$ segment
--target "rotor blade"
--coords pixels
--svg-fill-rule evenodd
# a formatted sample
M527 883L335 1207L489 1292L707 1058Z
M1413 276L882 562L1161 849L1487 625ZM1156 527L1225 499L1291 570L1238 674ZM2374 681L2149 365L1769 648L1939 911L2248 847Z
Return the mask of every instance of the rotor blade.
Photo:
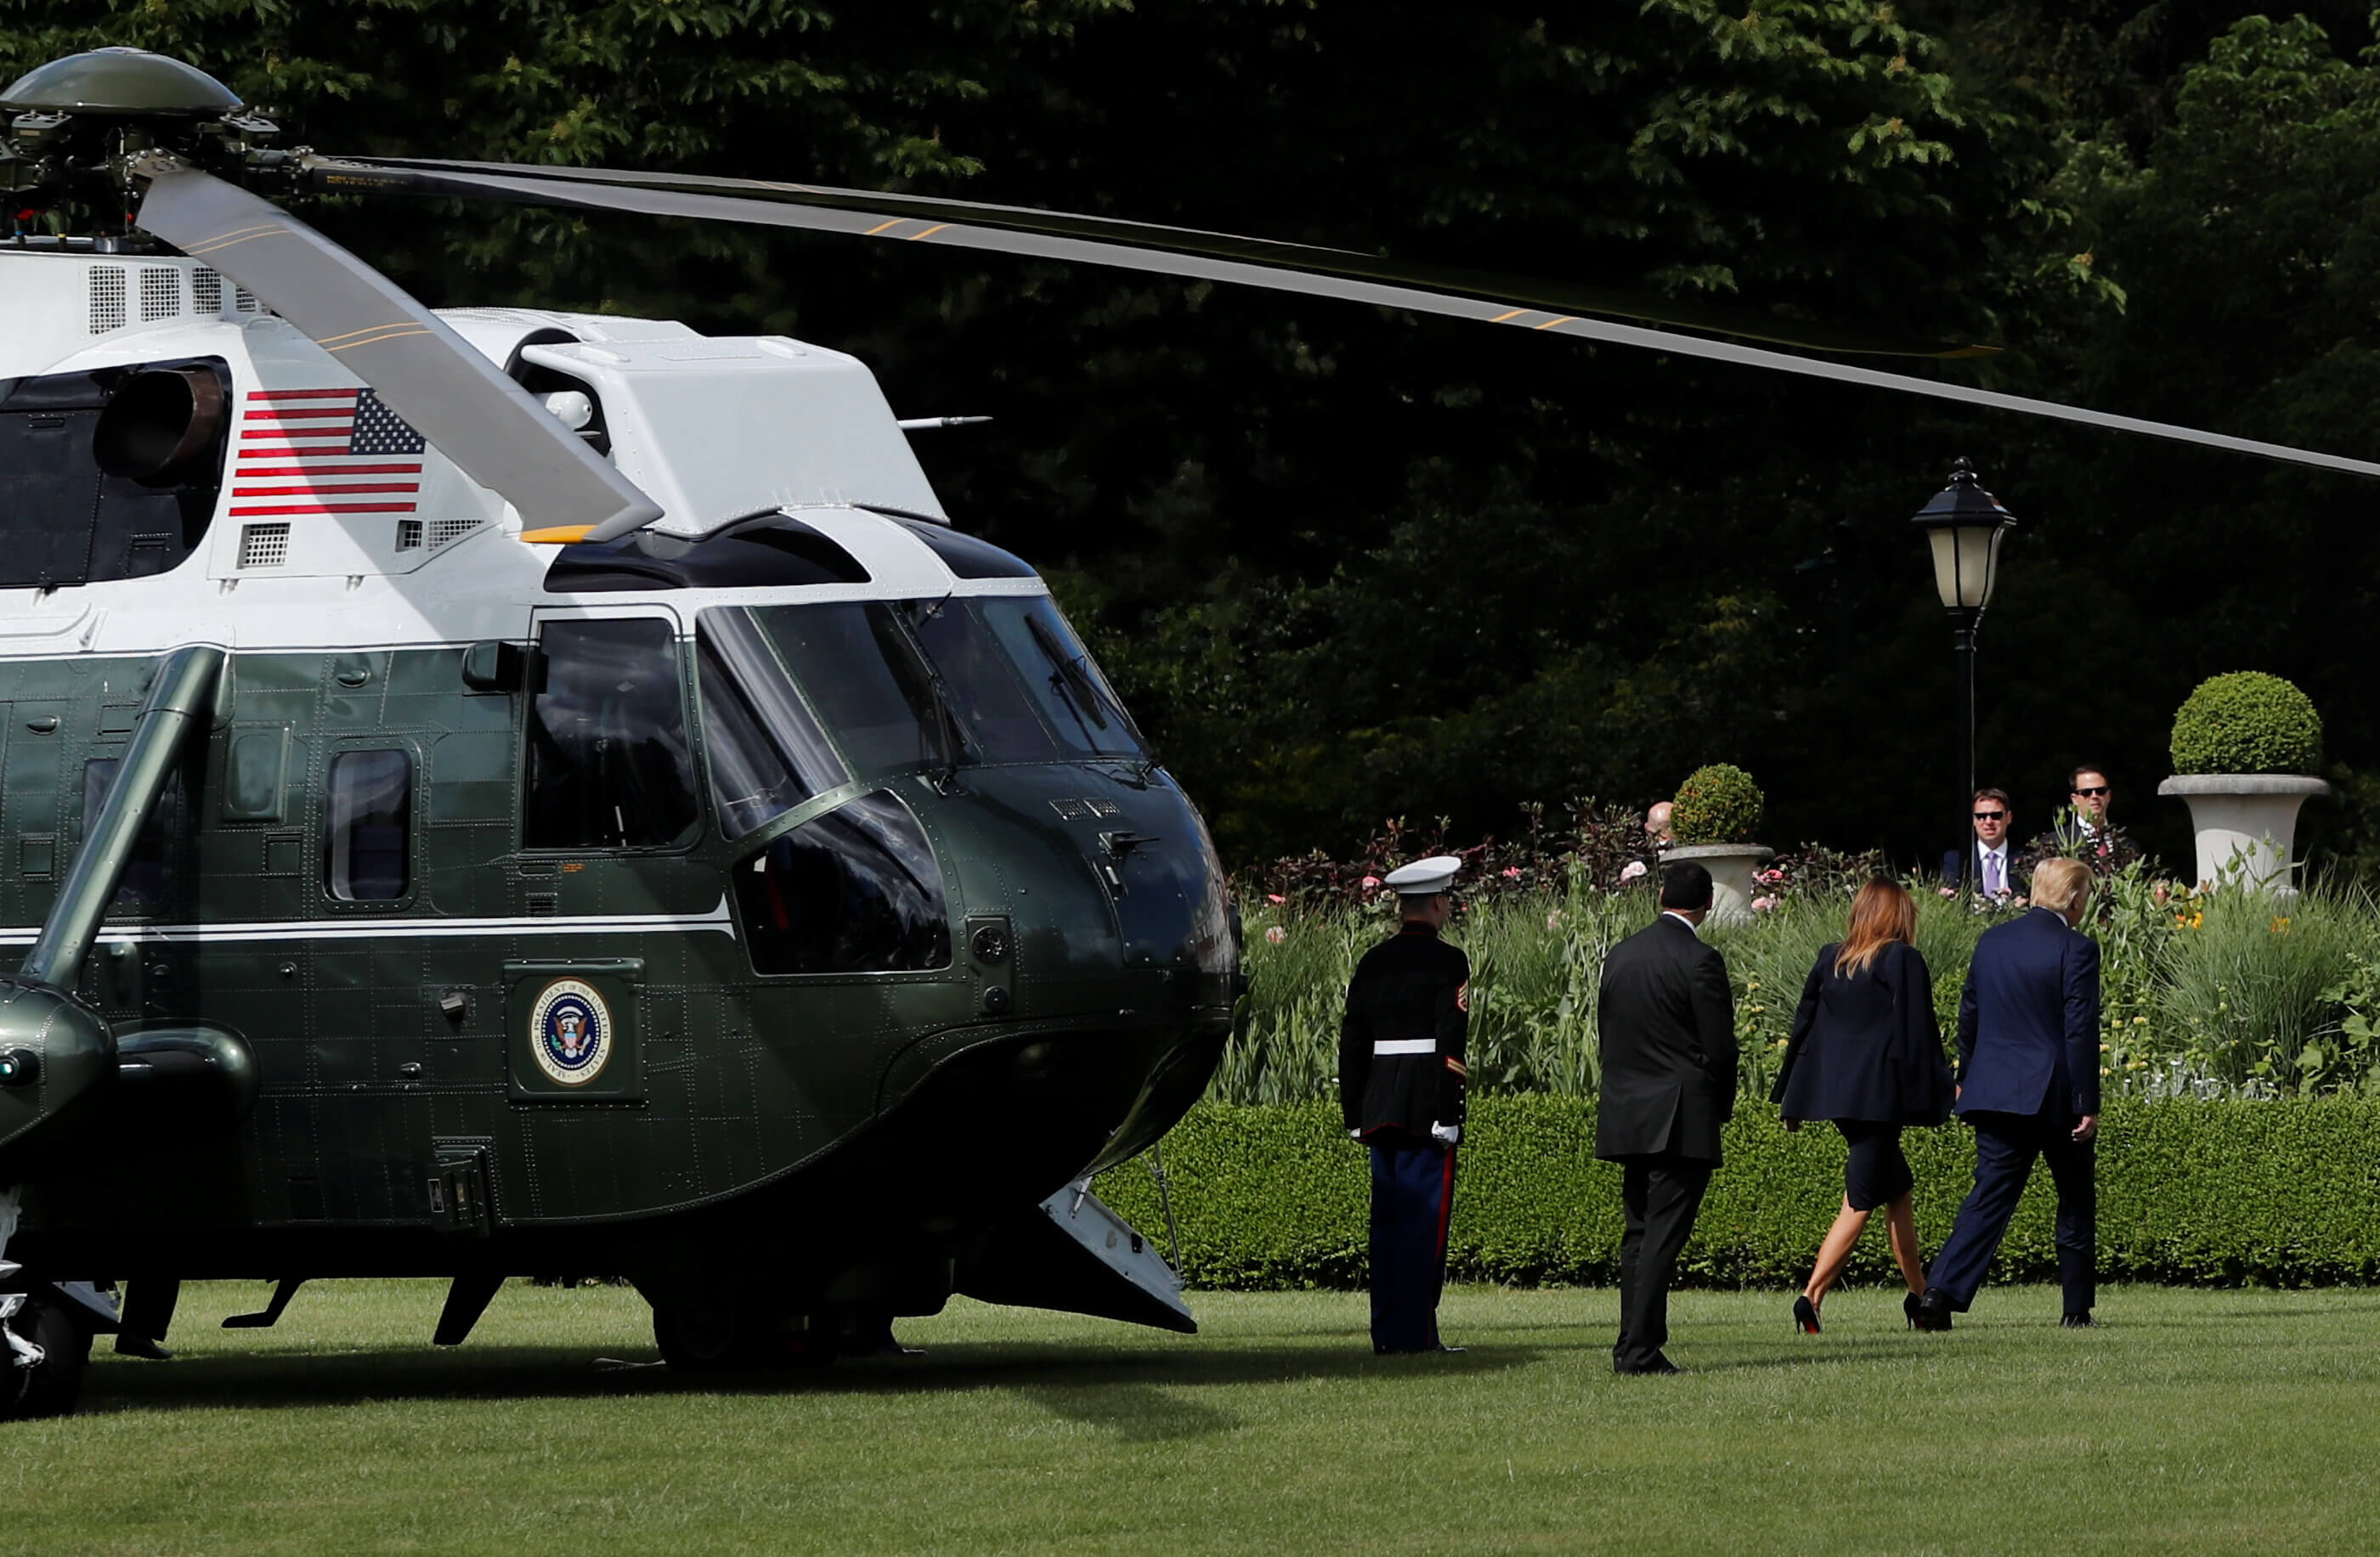
M151 181L137 217L139 226L229 277L319 344L472 479L498 492L519 511L526 528L585 525L597 538L616 537L660 516L660 508L500 369L393 282L274 205L207 174L154 157L140 169Z
M1378 283L1281 266L1081 239L879 215L878 211L786 204L654 187L619 187L547 178L464 172L454 166L325 163L312 169L320 187L354 190L375 188L489 198L540 205L757 223L971 247L1208 280L1475 320L1904 392L2193 444L2361 476L2380 477L2380 464L2041 400L1664 331L1505 304L1499 300Z
M1406 263L1351 251L1081 214L965 201L763 181L694 175L668 175L591 168L427 160L360 158L351 162L372 167L498 175L621 187L726 196L861 214L872 224L892 216L924 224L962 223L979 228L1092 241L1471 295L1570 313L1606 315L1819 351L1941 358L1991 354L1996 348L1896 339L1627 291ZM334 189L350 181L342 178L323 182Z

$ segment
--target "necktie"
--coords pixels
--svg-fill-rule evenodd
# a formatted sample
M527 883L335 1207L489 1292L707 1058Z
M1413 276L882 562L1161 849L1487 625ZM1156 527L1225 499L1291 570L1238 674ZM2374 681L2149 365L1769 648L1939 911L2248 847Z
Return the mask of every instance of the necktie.
M1984 887L1986 893L1997 896L2003 890L2000 856L1995 852L1987 852L1984 857Z

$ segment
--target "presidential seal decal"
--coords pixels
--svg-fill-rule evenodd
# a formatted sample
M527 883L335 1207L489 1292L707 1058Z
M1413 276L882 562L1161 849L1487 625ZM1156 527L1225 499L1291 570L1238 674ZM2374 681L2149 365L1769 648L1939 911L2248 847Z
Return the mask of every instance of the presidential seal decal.
M562 979L546 985L532 1008L529 1035L537 1066L550 1080L565 1087L582 1086L597 1079L608 1064L612 1044L610 1015L601 996L591 986L577 980Z

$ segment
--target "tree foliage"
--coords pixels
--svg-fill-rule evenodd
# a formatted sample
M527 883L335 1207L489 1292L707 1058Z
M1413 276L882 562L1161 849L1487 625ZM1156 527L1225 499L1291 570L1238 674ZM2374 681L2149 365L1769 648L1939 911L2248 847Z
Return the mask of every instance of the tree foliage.
M1509 827L1520 802L1585 794L1641 804L1719 754L1766 775L1773 837L1928 853L1964 833L1951 656L1906 518L1961 453L2022 519L1983 638L1982 772L2041 824L2075 760L2108 765L2130 827L2174 851L2180 818L2150 814L2169 707L2227 664L2270 664L2328 707L2341 793L2362 793L2379 735L2335 641L2289 624L2368 616L2380 562L2361 483L1843 387L1326 302L965 252L480 205L327 203L312 218L435 304L515 303L674 317L717 332L793 332L860 354L904 414L990 412L995 427L920 446L960 522L1041 562L1237 861L1364 837L1387 815L1452 816L1458 834ZM1333 0L0 0L0 73L97 42L131 42L192 59L325 150L622 165L910 188L1200 226L1719 302L1749 312L2008 347L1998 358L1912 369L2286 441L2362 453L2375 389L2375 66L2329 42L2365 37L2352 13L2271 22L2222 1L1615 0L1577 6ZM2343 852L2380 843L2332 825Z

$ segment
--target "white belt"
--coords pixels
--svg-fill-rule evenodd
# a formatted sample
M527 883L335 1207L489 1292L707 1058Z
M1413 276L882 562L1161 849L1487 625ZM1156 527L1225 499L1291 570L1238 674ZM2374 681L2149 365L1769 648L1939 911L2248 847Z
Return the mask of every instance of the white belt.
M1371 1051L1376 1057L1423 1055L1430 1055L1437 1052L1437 1042L1432 1039L1415 1039L1411 1040L1376 1041Z

